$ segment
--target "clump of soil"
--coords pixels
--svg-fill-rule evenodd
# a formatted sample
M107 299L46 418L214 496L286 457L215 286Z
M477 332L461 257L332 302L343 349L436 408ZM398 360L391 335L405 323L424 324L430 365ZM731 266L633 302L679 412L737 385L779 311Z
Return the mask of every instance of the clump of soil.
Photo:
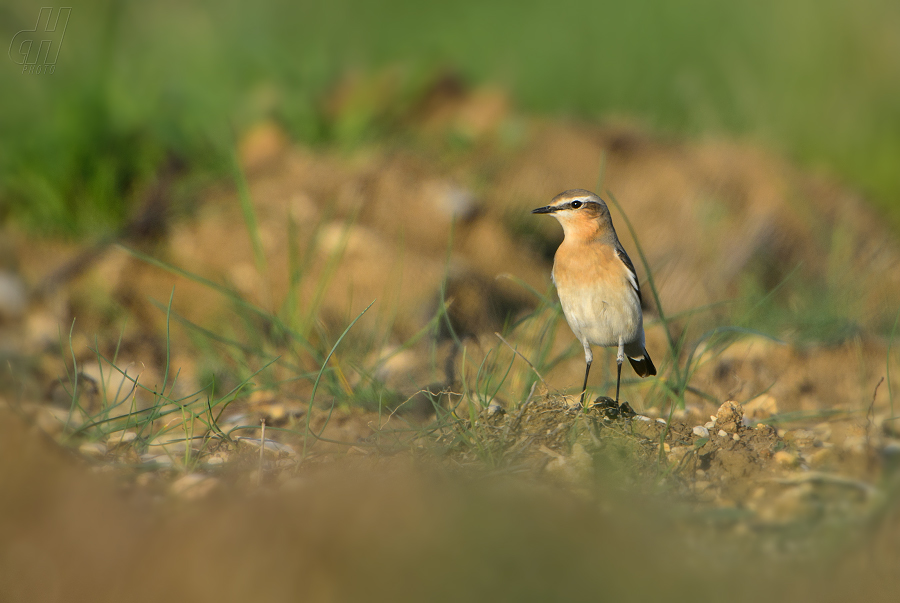
M606 399L585 408L568 404L564 397L544 394L507 413L495 405L483 410L474 424L462 420L443 432L438 441L449 446L452 459L466 466L486 462L506 470L529 472L556 480L576 489L589 488L599 475L612 476L625 483L653 484L674 493L680 500L694 502L707 509L735 509L743 525L756 523L765 525L828 517L831 512L845 512L852 506L859 512L874 490L866 483L843 477L844 470L860 460L846 452L842 462L824 471L809 468L819 454L833 450L833 444L823 439L805 442L796 433L746 419L740 404L726 401L705 423L696 413L668 420L634 413L626 405L616 408Z

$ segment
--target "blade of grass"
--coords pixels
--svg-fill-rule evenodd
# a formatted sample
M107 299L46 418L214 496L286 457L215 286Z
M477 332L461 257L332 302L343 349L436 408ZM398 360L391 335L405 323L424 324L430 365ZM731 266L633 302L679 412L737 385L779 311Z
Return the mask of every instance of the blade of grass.
M900 309L898 309L888 342L886 358L886 374L891 414L891 418L895 418L896 416L894 409L892 387L892 383L890 367L890 358L893 342L900 318Z
M314 382L309 404L307 409L306 426L306 435L304 438L303 453L301 458L305 458L308 450L312 445L308 445L309 435L313 435L310 427L312 410L316 393L323 373L330 359L349 331L374 304L376 300L373 300L367 307L360 312L357 316L344 330L330 350L322 364ZM335 404L333 404L327 418L330 419ZM323 432L328 423L327 419L321 431ZM315 439L320 439L321 433Z
M290 335L292 339L298 343L317 360L319 359L318 352L314 346L304 337L284 323L277 317L246 300L234 291L227 287L211 280L158 259L123 245L118 245L122 250L136 258L150 265L200 284L221 294L237 306L245 309L255 314L266 321L272 322L279 328Z
M246 179L238 159L237 152L232 152L232 165L233 173L238 192L238 196L245 224L251 243L257 269L262 276L268 273L267 263L256 216Z

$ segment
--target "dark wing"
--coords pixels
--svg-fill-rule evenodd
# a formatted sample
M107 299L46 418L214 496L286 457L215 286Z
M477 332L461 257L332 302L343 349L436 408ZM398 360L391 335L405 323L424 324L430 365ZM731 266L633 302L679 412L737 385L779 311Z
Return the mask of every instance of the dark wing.
M625 251L620 245L616 245L616 251L617 257L620 259L629 271L629 279L632 286L636 292L640 303L642 304L642 298L634 265Z

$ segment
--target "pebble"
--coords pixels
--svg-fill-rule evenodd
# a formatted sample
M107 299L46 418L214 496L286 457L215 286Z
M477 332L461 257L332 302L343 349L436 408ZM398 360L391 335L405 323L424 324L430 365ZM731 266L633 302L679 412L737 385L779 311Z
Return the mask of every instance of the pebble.
M284 405L279 403L273 403L259 409L264 413L269 424L275 424L284 421L288 417L288 413Z
M59 436L63 431L69 417L69 411L55 406L43 406L38 411L36 415L36 422L39 428L44 432L52 436ZM78 418L69 422L69 428L76 428L81 425L82 421Z
M468 189L449 182L436 182L428 184L426 194L430 199L436 209L449 218L455 217L465 221L474 216L478 210L478 205L474 194Z
M784 467L793 467L797 465L799 461L796 455L792 453L783 450L775 453L773 457L776 463Z
M720 429L726 432L733 433L739 430L743 423L743 410L741 404L731 401L727 401L719 407L716 417L716 422Z
M883 447L881 453L887 459L893 461L900 459L900 442L894 441L888 441ZM830 449L824 449L818 452L830 452Z
M24 282L19 276L11 272L5 271L0 271L0 319L15 319L20 317L24 314L27 304L27 294Z
M217 467L222 466L228 461L227 454L217 453L205 459L204 463L208 466L213 467Z
M265 442L265 449L266 453L275 454L275 455L284 454L292 456L298 456L296 450L291 446L274 441L267 438ZM257 438L240 437L235 439L238 445L247 448L255 449L258 453L260 446L261 439Z
M93 458L101 458L105 456L107 452L107 449L105 445L98 442L85 442L79 446L79 452L84 455Z
M857 436L849 436L845 438L841 445L843 449L850 452L859 453L865 452L868 443L865 435L861 435Z
M718 432L718 436L721 437L728 437L728 433L724 430L720 429Z
M703 426L707 429L713 429L715 426L715 421L709 421Z
M106 444L107 449L110 450L132 443L137 439L137 434L133 431L122 431L118 432L114 432L107 437Z
M148 454L141 455L140 459L142 463L150 464L154 464L162 466L172 466L174 463L173 459L168 455L164 454Z
M709 431L708 427L704 426L698 426L693 427L692 433L702 438L709 438Z
M153 438L149 444L146 452L151 455L183 455L187 448L187 442L184 438L184 433L166 433Z

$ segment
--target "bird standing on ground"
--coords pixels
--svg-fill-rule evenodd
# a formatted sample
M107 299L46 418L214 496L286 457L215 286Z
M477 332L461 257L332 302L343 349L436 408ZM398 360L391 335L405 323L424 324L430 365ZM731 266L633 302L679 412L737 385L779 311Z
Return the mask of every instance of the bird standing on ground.
M581 398L583 404L593 356L591 346L617 347L617 367L616 404L618 404L622 365L626 356L637 374L642 377L656 375L656 369L645 347L640 290L633 264L618 239L606 203L595 194L583 189L572 189L557 195L548 206L535 209L531 213L553 215L563 227L564 238L555 255L552 278L558 292L564 314L571 329L584 347L586 368Z

